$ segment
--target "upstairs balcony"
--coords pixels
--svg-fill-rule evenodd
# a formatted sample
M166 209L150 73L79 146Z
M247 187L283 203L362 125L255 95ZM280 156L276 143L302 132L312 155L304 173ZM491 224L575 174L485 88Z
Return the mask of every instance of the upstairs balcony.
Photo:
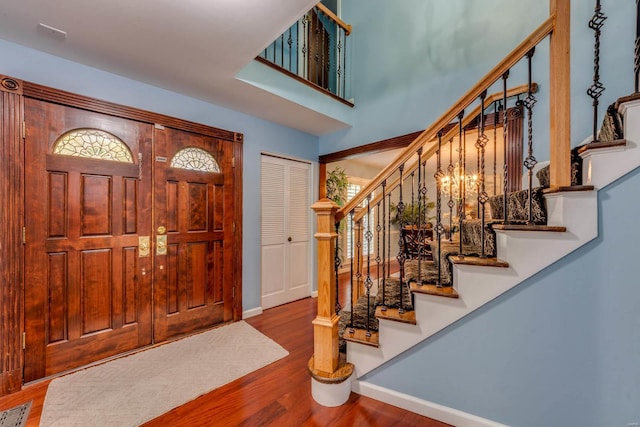
M285 74L351 107L355 106L351 92L349 59L350 49L349 36L352 30L351 26L340 19L335 13L322 3L318 3L260 53L256 60Z

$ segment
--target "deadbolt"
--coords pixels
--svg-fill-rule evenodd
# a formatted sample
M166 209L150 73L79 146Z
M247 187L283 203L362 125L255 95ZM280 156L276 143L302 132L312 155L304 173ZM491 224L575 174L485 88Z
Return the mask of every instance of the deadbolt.
M166 233L166 227L164 226L159 226L157 229L157 233L161 235Z
M288 237L287 241L288 239L288 242L290 242L292 241L292 237Z

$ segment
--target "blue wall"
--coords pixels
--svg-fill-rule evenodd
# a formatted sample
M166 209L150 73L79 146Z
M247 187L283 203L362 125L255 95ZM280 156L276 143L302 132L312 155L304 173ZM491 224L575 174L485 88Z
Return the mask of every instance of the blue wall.
M367 375L365 381L513 426L582 426L586 427L623 426L640 420L640 316L637 308L640 295L636 242L640 239L640 229L637 225L637 189L640 184L640 171L637 170L599 192L599 237L542 272L413 349Z
M205 124L244 134L243 201L243 310L260 307L260 153L266 152L315 161L318 155L318 141L317 137L212 104L72 62L12 43L0 40L0 56L2 63L0 73L21 79L96 98ZM312 198L317 199L317 172L315 172L313 188L316 193ZM315 244L313 256L315 260Z
M356 102L351 128L320 137L320 153L324 154L424 129L457 100L548 16L548 1L532 0L486 0L481 2L461 0L404 0L400 3L381 0L369 0L365 3L356 1L343 1L343 20L353 25L351 69L354 77L352 92ZM603 8L608 17L603 35L601 57L601 75L607 90L600 100L605 106L633 90L633 65L635 4L624 0L603 0ZM572 144L576 145L589 135L592 113L590 100L585 93L593 79L593 32L586 25L593 13L594 1L572 1ZM535 106L536 124L534 134L539 142L537 156L540 160L548 159L548 104L545 92L548 87L548 44L545 40L537 49L534 61L534 80L540 84L539 102ZM509 84L513 86L524 83L523 63L515 69Z

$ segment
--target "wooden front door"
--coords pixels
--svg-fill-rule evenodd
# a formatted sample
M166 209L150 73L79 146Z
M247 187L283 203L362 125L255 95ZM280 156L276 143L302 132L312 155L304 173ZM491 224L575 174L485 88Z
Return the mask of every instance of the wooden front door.
M156 129L155 196L156 257L155 268L155 339L159 341L194 330L233 319L233 257L237 256L233 249L234 187L232 168L233 153L231 144L214 138L173 129Z
M26 139L25 220L26 227L25 292L25 326L26 340L24 381L30 381L150 344L152 335L151 312L151 273L151 258L142 256L138 238L151 233L151 168L140 166L140 158L148 162L151 156L152 126L25 98Z
M32 99L25 99L26 146L25 213L25 341L24 382L31 381L217 324L233 318L233 251L234 175L232 169L233 143L204 136ZM218 171L207 171L212 160Z

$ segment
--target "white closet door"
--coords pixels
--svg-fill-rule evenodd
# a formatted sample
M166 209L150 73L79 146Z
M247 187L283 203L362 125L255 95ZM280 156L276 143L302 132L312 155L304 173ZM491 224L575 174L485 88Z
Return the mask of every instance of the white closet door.
M264 309L296 300L310 295L310 230L309 224L310 208L310 164L263 155L261 174L261 213L262 231L261 264L262 307Z

